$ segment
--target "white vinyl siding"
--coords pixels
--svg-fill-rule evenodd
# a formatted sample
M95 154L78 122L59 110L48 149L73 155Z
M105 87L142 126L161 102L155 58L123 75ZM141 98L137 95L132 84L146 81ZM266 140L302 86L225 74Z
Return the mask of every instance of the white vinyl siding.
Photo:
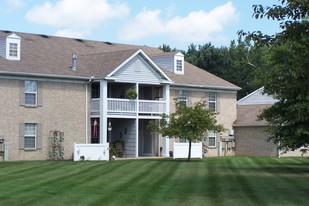
M117 79L117 81L122 82L134 82L152 84L160 84L162 78L149 63L148 63L140 56L138 56L134 58L113 75L113 77Z

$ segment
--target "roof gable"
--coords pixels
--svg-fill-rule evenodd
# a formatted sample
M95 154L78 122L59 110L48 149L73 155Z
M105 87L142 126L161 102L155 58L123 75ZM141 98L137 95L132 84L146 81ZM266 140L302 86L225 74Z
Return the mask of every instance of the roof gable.
M248 95L237 101L237 105L247 105L264 104L273 104L278 100L276 100L272 97L264 93L264 87L262 87L257 90L253 92Z
M106 79L110 79L115 81L124 82L134 82L154 84L166 83L170 83L172 82L166 74L154 63L152 61L142 50L138 50L137 52L123 62L114 70L109 74L107 75Z

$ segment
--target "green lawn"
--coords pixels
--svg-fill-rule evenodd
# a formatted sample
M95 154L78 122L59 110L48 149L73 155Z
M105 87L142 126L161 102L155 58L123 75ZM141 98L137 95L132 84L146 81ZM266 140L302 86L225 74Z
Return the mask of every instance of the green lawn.
M309 158L280 158L222 157L224 158L209 158L188 162L184 160L158 159L130 160L102 162L44 161L0 162L0 205L113 205L221 205L309 205Z

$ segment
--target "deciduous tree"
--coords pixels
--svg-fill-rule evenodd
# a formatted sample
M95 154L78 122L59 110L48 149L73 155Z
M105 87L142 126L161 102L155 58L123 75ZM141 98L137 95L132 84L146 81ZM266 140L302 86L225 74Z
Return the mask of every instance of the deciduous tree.
M191 159L191 145L192 141L201 141L208 131L212 131L219 132L225 129L223 127L221 124L217 124L214 113L206 108L206 101L200 101L196 103L192 106L185 106L180 102L176 100L176 108L175 112L169 115L163 115L161 120L159 124L154 121L149 122L149 127L152 131L156 131L160 132L163 136L167 136L170 138L178 138L188 140L189 144L188 161L192 160Z
M275 142L280 142L281 147L288 149L296 149L303 145L309 144L309 50L309 23L308 18L309 4L309 0L280 0L281 5L266 6L258 5L253 5L255 18L266 18L280 21L279 25L282 30L281 32L273 35L265 34L259 31L249 32L240 31L239 34L244 35L255 42L259 46L269 46L268 61L268 70L266 70L263 80L265 93L269 94L278 100L273 106L263 111L259 118L266 119L269 123L268 131L271 133L271 139Z

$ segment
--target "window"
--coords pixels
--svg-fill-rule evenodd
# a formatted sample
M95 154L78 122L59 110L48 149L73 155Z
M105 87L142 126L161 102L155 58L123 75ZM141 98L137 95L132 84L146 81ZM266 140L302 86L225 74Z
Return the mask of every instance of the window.
M100 84L101 83L95 82L91 84L91 98L100 98Z
M184 90L179 90L178 100L182 106L187 106L188 95L188 91Z
M209 110L213 111L217 111L217 93L215 92L209 92L209 100L208 104L209 106Z
M37 103L37 81L30 81L26 80L24 84L25 85L24 89L25 87L25 105L36 105Z
M208 134L208 146L211 147L216 147L216 133L212 131L209 131Z
M9 56L12 57L17 57L18 55L18 44L16 43L9 43Z
M183 68L182 64L182 60L178 60L177 58L176 63L176 71L178 72L182 72Z
M32 149L36 148L36 143L37 129L37 125L34 123L25 123L24 128L24 148L28 149Z

